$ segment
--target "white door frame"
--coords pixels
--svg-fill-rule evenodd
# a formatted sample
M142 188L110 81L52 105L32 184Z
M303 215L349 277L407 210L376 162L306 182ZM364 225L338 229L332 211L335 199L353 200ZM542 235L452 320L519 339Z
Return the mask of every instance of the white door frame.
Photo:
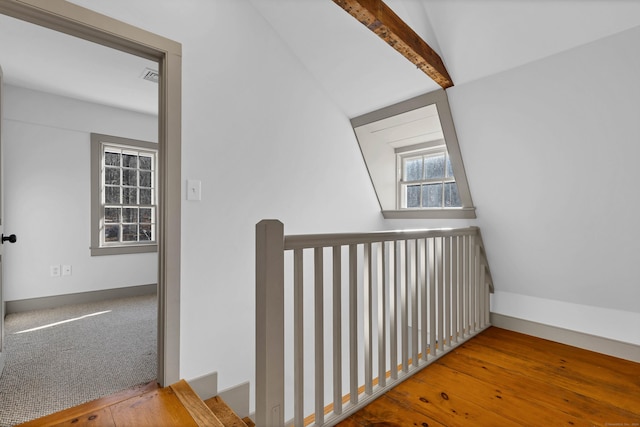
M179 381L180 331L180 304L181 178L181 44L63 0L0 0L0 13L51 29L152 60L158 61L160 76L159 86L158 133L159 157L158 266L158 366L157 381L162 387Z

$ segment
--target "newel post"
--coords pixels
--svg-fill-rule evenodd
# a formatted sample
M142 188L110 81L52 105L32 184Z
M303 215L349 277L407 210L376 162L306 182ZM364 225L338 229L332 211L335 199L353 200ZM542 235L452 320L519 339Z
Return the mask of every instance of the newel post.
M256 225L256 384L256 426L261 427L284 427L284 226L279 220L263 220Z

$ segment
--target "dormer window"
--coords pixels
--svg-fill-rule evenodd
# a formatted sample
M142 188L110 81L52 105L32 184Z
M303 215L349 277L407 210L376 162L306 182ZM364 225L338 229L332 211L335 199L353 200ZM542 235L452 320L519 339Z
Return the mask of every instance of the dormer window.
M414 98L356 118L351 121L384 217L390 218L475 218L475 213L445 91L440 90Z

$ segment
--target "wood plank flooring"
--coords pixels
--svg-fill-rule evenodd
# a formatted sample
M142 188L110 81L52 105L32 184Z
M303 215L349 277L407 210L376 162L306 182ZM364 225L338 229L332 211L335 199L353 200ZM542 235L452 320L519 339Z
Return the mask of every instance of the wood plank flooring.
M546 426L640 426L640 364L493 327L454 350L338 425L344 427L373 426Z
M160 388L154 383L122 392L115 395L100 399L19 425L22 427L61 427L65 426L124 427L132 426L139 427L157 427L161 426L174 427L226 427L197 395L185 381L182 380L168 387ZM241 421L234 426L247 426Z

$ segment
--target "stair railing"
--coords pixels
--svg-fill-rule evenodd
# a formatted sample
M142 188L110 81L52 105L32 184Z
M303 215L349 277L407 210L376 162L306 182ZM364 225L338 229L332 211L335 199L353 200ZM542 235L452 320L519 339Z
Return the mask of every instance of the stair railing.
M264 220L256 225L256 423L258 427L293 425L297 427L333 425L369 403L392 387L489 326L489 293L493 291L493 284L479 229L475 227L454 229L284 236L284 225L276 220ZM293 361L292 375L285 375L285 360ZM305 362L313 365L313 373L305 375ZM312 309L314 315L305 322L305 309ZM285 403L285 388L294 397ZM284 352L292 347L293 355ZM313 334L305 334L311 327Z

